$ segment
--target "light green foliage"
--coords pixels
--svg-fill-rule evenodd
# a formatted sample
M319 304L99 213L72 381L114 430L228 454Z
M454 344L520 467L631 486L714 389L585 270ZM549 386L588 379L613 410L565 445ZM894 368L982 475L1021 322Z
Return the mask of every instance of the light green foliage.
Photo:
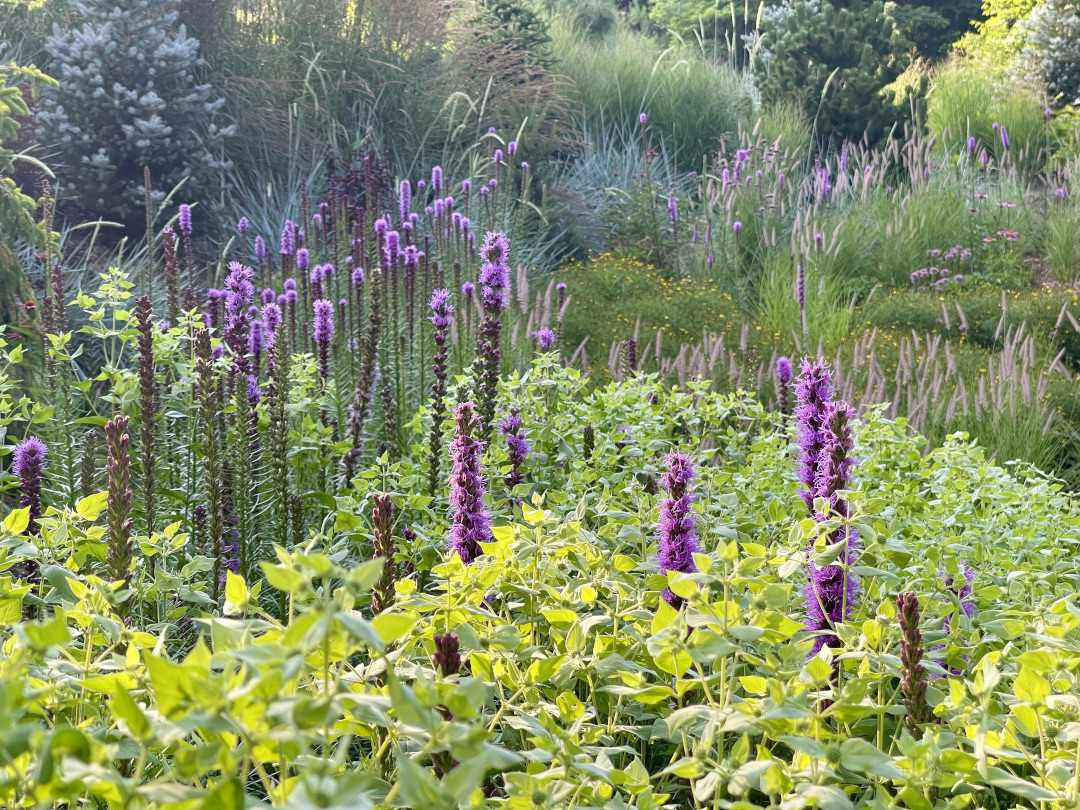
M1026 467L1010 476L959 435L926 457L901 426L867 414L857 429L851 517L862 533L861 598L850 622L838 626L841 648L808 661L803 619L804 564L813 526L796 491L792 426L744 399L663 388L647 377L587 394L578 375L542 359L524 377L507 380L502 396L521 405L532 445L525 505L517 511L497 493L495 540L471 567L441 554L445 518L402 492L392 497L424 545L404 552L418 570L397 583L397 605L371 617L367 597L383 566L363 556L367 494L409 480L410 464L364 474L323 507L328 518L303 546L280 548L247 577L227 576L223 614L202 602L173 561L183 560L191 541L173 525L139 547L159 554L156 574L139 574L138 594L162 599L163 621L118 622L116 587L99 579L103 517L93 498L44 516L36 551L17 535L26 515L12 511L0 531L10 561L37 553L43 578L32 588L0 575L2 668L0 801L13 809L63 801L109 808L342 807L544 807L710 805L734 796L748 809L813 799L822 807L848 807L882 797L912 797L972 790L991 792L999 801L1071 806L1077 741L1065 732L1075 698L1080 626L1072 600L1080 581L1067 560L1080 542L1080 508ZM673 446L693 455L698 467L696 519L703 546L695 575L657 576L652 561L658 495L651 494L664 453ZM937 719L918 742L904 730L898 692L896 593L909 590L920 595L927 668L934 674L927 697ZM431 667L434 633L456 632L467 671L444 680ZM976 571L971 618L945 588L962 562ZM658 597L669 586L690 603L678 614ZM580 450L584 424L595 426L595 451L587 460ZM492 449L487 469L497 471L503 455Z
M995 124L1006 127L1010 141L1010 161L1030 177L1041 168L1046 158L1045 149L1048 139L1048 130L1044 113L1047 101L1038 85L1010 80L983 61L956 58L935 70L928 102L927 125L949 155L958 156L964 154L969 136L975 137L978 143L976 153L985 149L999 164L1004 158L1005 151Z
M598 45L575 34L572 28L556 21L551 28L554 52L559 61L559 71L574 80L573 100L580 104L594 132L606 124L636 128L639 113L646 112L653 143L660 142L685 170L699 167L703 155L714 155L721 142L752 116L752 90L746 78L734 73L727 66L708 63L695 47L661 49L645 36L624 29Z

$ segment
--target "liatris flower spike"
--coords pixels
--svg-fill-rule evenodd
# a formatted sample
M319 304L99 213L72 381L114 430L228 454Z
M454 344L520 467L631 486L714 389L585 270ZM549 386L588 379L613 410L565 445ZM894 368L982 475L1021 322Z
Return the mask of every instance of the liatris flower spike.
M451 494L452 522L447 543L465 564L470 564L482 554L481 543L490 543L493 539L488 512L484 500L486 485L482 468L483 444L475 436L480 427L471 402L463 402L456 407L455 414L457 436L451 444L453 459L453 468L451 476Z
M457 635L452 633L434 635L435 652L432 658L433 666L444 679L459 674L461 667L461 661L459 640Z
M789 358L785 356L780 356L776 362L776 371L778 402L778 406L781 413L786 416L791 414L791 404L790 400L791 386L791 382L793 378L793 370L791 362Z
M701 550L698 540L695 517L692 508L694 497L692 488L695 475L693 465L688 456L671 451L667 458L667 469L661 478L661 484L667 492L667 496L660 504L658 528L658 560L661 573L675 572L692 573L698 571L692 555ZM662 596L667 602L677 609L685 605L685 599L676 595L669 589L665 589Z
M932 713L926 699L927 685L927 672L921 663L924 654L920 629L920 612L918 599L914 593L901 593L897 599L898 619L901 631L901 689L907 714L905 722L912 734L919 740L922 736L921 727L932 720Z
M798 440L800 449L798 477L804 488L799 493L812 513L814 496L813 491L826 437L826 407L831 402L833 393L830 369L824 361L811 362L808 358L803 358L801 374L796 385L797 406L795 412L798 423Z
M29 520L26 530L26 534L37 535L39 528L37 522L43 512L42 496L43 474L47 464L48 448L42 440L31 435L18 445L13 454L12 472L19 478L22 491L20 505L24 508L29 508Z
M334 331L334 306L332 302L324 299L319 299L314 302L313 338L318 348L319 366L321 376L324 381L328 378L329 350Z

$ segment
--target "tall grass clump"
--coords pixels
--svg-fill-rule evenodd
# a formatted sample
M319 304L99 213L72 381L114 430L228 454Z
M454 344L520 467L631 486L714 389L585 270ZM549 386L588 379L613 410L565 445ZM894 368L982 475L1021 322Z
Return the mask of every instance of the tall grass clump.
M645 36L625 29L599 43L582 38L573 28L557 20L551 25L552 49L558 60L558 70L572 80L571 99L582 108L592 128L608 125L635 127L640 113L647 112L649 129L653 142L662 142L683 169L699 168L703 155L714 155L723 141L751 118L754 106L752 87L748 79L725 66L708 63L695 50L678 47L662 49Z
M1039 87L1011 80L979 61L955 58L935 69L929 98L927 124L932 134L937 137L947 153L956 158L966 156L969 138L975 138L975 158L984 150L996 164L1016 165L1026 177L1033 177L1045 162L1048 133L1045 118L1045 95ZM1007 131L1008 146L1002 141L1001 126Z

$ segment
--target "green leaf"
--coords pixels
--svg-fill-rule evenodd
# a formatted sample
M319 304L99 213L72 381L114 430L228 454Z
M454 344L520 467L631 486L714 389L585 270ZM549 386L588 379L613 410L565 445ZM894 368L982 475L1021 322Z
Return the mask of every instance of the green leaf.
M246 583L243 577L231 571L227 571L225 592L226 600L224 611L227 615L241 614L249 602L250 596Z
M1018 698L1033 706L1042 705L1046 697L1052 692L1051 684L1029 667L1023 666L1014 683L1014 692Z
M110 702L110 707L114 715L125 722L133 735L141 740L148 740L152 734L152 727L146 716L132 698L125 688L116 689Z
M107 492L100 492L80 499L76 504L76 511L82 518L88 522L93 523L107 507Z
M29 507L22 508L13 510L4 520L3 527L5 533L15 536L20 535L26 530L29 524L30 511Z
M377 633L385 644L390 645L396 643L407 635L417 623L419 616L413 613L385 612L373 619L371 623Z
M869 742L860 738L851 738L841 743L841 764L847 769L856 772L896 780L903 780L905 776L904 772L896 765L892 757L881 751Z

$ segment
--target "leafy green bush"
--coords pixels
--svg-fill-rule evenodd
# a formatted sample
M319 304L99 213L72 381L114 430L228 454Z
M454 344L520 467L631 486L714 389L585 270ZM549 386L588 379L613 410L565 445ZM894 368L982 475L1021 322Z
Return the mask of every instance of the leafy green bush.
M859 0L844 5L797 0L782 13L773 15L764 29L767 37L767 68L761 82L763 95L771 101L791 96L797 99L808 118L814 122L815 135L822 141L862 140L864 133L873 144L880 142L909 117L907 99L895 99L886 87L902 74L909 60L909 43L900 35L890 5Z
M587 394L579 377L546 359L502 386L502 400L520 406L532 451L514 498L497 479L507 460L500 446L487 451L495 530L470 565L443 550L447 524L440 503L411 493L420 471L409 459L367 470L330 496L307 498L305 528L245 575L227 572L217 602L201 587L214 563L184 518L136 541L130 581L111 581L105 561L115 502L104 492L49 507L30 535L29 507L10 512L0 528L7 573L0 578L0 639L6 652L0 800L9 806L54 801L114 808L371 807L581 807L620 803L642 808L738 801L747 808L792 805L845 808L883 798L983 793L1000 806L1067 806L1077 743L1064 733L1047 739L1038 729L1069 723L1069 665L1080 641L1067 602L1080 580L1061 557L1080 544L1080 509L1051 482L1020 466L1010 475L959 434L927 456L902 427L870 413L858 423L847 522L860 530L862 549L845 576L858 579L857 597L830 646L809 657L815 638L806 632L806 565L831 565L839 552L826 538L838 523L810 519L794 474L797 451L790 423L741 398L667 389L646 376ZM697 472L691 516L702 545L691 573L656 573L654 534L665 495L655 484L670 448L689 453ZM921 651L928 717L917 718L902 680L914 649ZM904 591L920 600L922 641L902 643L896 599ZM389 530L398 551L393 558L370 556ZM373 508L391 509L391 523L370 523ZM687 604L677 611L660 594L666 589ZM27 561L41 574L34 580L21 576ZM316 426L297 422L300 443Z

